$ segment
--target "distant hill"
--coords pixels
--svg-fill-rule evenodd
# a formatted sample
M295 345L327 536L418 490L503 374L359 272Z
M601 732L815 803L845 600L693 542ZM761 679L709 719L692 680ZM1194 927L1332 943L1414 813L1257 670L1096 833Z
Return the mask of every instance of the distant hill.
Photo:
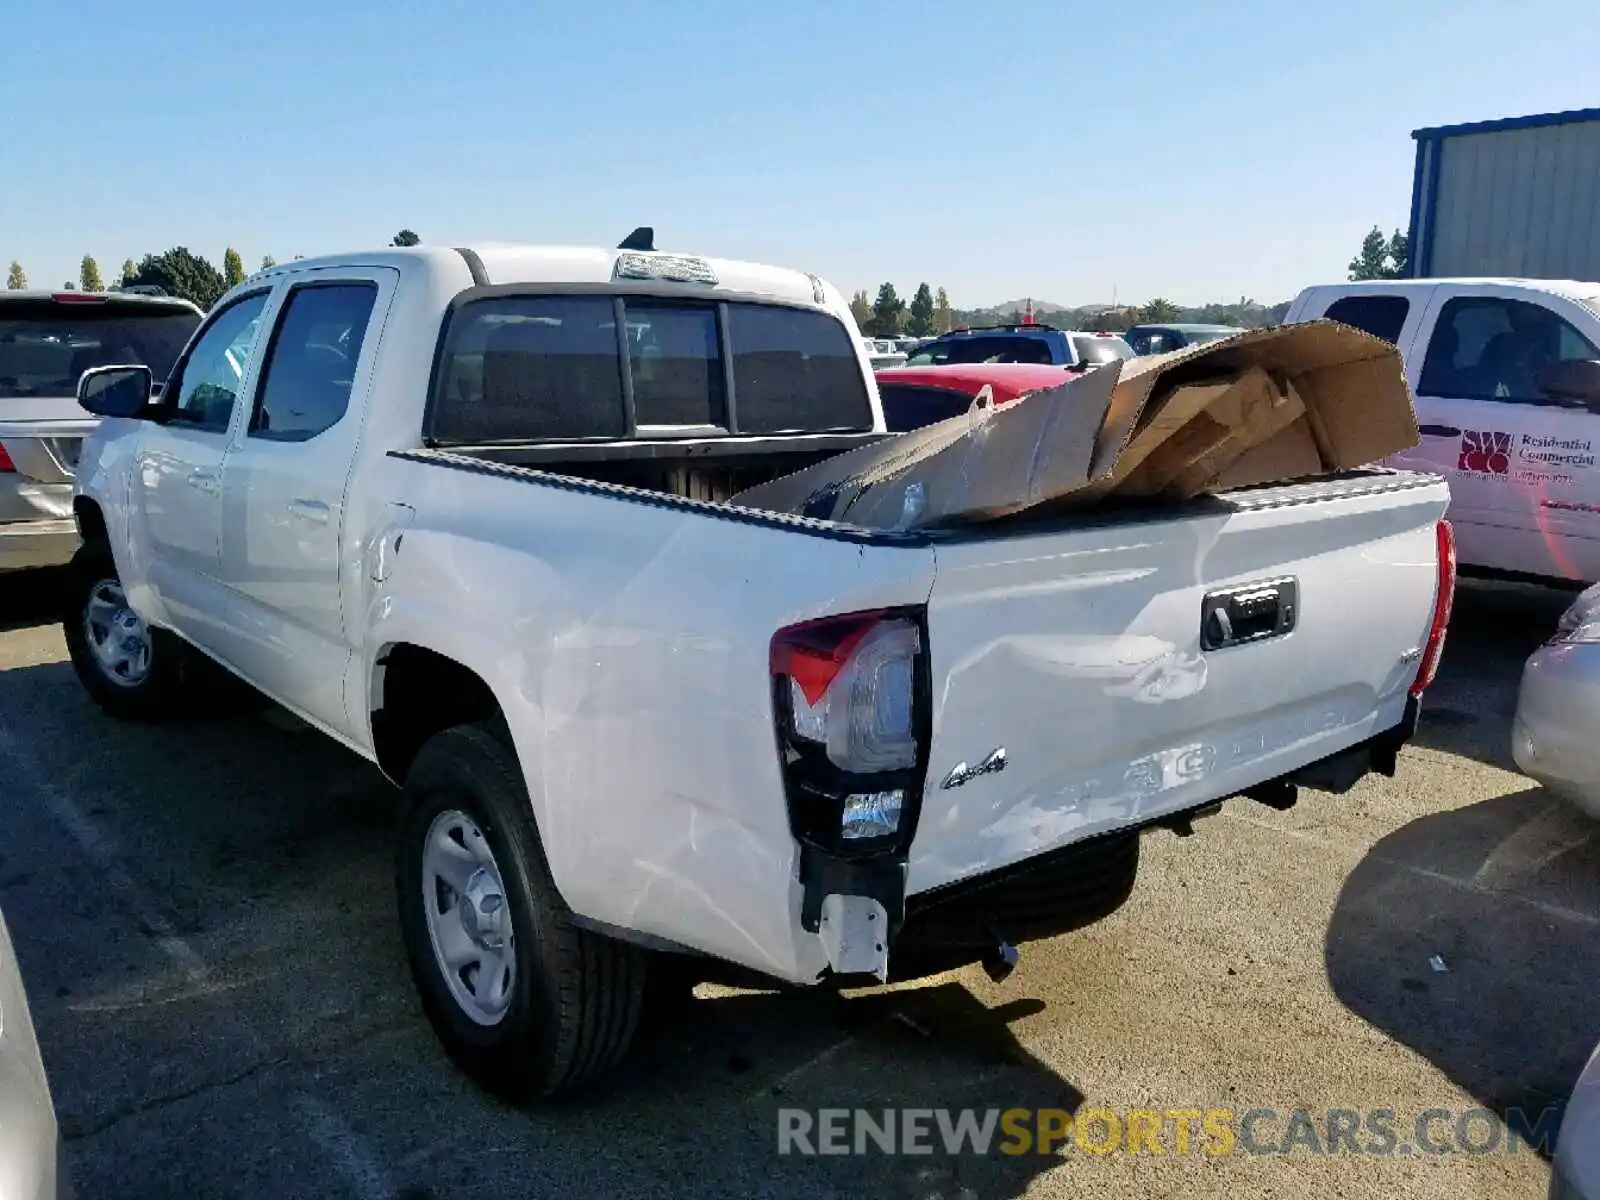
M1160 320L1181 323L1225 324L1248 328L1279 324L1287 312L1290 301L1265 306L1245 297L1234 303L1217 302L1193 307L1170 305L1167 311L1158 315ZM1121 330L1150 318L1151 314L1137 306L1127 307L1102 303L1071 306L1034 299L1033 310L1036 321L1062 328ZM952 314L955 325L977 326L1019 323L1028 303L1026 298L970 310L956 309Z

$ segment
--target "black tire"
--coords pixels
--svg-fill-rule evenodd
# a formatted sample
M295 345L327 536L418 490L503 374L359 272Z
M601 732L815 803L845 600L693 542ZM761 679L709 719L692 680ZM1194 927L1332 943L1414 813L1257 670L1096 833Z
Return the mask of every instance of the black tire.
M103 540L90 540L79 547L66 570L63 630L71 662L83 687L103 710L118 719L140 722L161 722L187 715L186 695L194 654L170 632L158 629L148 631L150 642L149 667L138 680L118 679L101 663L89 641L88 611L92 596L105 595L108 584L120 593L121 583L111 550Z
M647 954L637 948L577 927L552 884L516 756L490 723L455 726L428 739L416 757L404 784L396 856L396 887L400 925L410 967L425 1013L450 1058L485 1090L514 1104L528 1103L574 1089L614 1066L627 1052L639 1022L647 972ZM499 870L513 937L514 980L507 1008L496 1024L484 1025L470 1017L452 993L430 937L422 872L427 837L436 817L453 809L467 815L482 833Z

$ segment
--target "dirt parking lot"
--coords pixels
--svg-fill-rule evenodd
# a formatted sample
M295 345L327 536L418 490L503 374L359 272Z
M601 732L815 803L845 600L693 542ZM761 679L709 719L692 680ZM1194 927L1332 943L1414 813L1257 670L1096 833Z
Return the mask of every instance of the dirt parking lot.
M1134 899L1105 924L1025 950L1019 970L999 986L976 969L900 990L827 998L702 988L687 1014L663 1024L604 1091L563 1108L519 1113L486 1101L442 1057L413 1000L392 912L386 786L369 766L280 715L246 715L183 728L133 729L103 718L76 685L50 614L51 579L0 579L0 897L17 944L80 1196L350 1197L561 1196L1313 1196L1542 1197L1549 1166L1524 1148L1513 1154L1480 1116L1468 1141L1497 1151L1428 1153L1410 1144L1415 1115L1442 1108L1441 1141L1459 1113L1559 1105L1600 1032L1600 828L1546 798L1509 763L1508 728L1521 661L1551 627L1568 597L1539 589L1463 584L1443 674L1397 780L1370 779L1344 798L1310 794L1285 815L1238 800L1188 838L1150 834ZM1109 1109L1273 1110L1255 1126L1251 1144L1292 1153L1162 1151L1092 1153L1068 1139L1055 1155L779 1156L780 1108ZM1293 1109L1394 1110L1400 1145L1390 1154L1319 1153L1290 1136Z

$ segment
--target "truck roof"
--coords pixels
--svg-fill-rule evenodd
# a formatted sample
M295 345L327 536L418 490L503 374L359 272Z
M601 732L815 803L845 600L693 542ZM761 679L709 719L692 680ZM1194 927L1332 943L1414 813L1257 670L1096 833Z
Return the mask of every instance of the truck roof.
M392 266L405 273L458 272L463 261L483 275L479 285L516 284L606 284L615 280L619 259L632 254L653 260L684 258L710 269L716 289L805 304L820 304L825 300L821 279L801 271L677 251L637 251L600 247L507 243L480 243L468 246L421 245L413 247L390 247L299 259L273 266L250 277L256 281L294 271L339 266Z
M1508 277L1426 277L1388 280L1376 280L1315 285L1315 290L1331 290L1369 292L1395 291L1400 292L1441 285L1493 285L1517 287L1546 292L1572 299L1593 301L1600 293L1600 282Z

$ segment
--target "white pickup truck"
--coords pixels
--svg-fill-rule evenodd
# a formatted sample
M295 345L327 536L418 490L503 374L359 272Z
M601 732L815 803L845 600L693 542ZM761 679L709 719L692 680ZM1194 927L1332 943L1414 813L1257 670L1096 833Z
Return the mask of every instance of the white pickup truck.
M1403 356L1421 432L1419 445L1390 459L1392 467L1443 474L1451 490L1449 517L1458 537L1460 564L1475 573L1588 583L1600 582L1600 283L1502 279L1413 279L1318 286L1304 290L1291 305L1286 323L1328 318L1354 326L1397 345Z
M103 423L83 447L73 507L84 539L64 631L82 684L114 716L175 718L209 658L378 766L402 788L396 874L401 929L427 1014L455 1059L487 1088L523 1100L563 1090L619 1059L634 1032L649 972L691 956L792 984L882 981L984 960L1000 976L1020 943L1076 927L1116 909L1132 889L1141 830L1177 829L1241 792L1281 808L1303 783L1339 792L1373 769L1391 774L1437 664L1454 578L1439 478L1381 470L1144 510L894 533L740 508L725 499L752 484L886 435L875 385L844 296L802 272L644 250L419 247L296 261L253 276L219 300L154 401L148 368L106 368L85 375L79 398Z

